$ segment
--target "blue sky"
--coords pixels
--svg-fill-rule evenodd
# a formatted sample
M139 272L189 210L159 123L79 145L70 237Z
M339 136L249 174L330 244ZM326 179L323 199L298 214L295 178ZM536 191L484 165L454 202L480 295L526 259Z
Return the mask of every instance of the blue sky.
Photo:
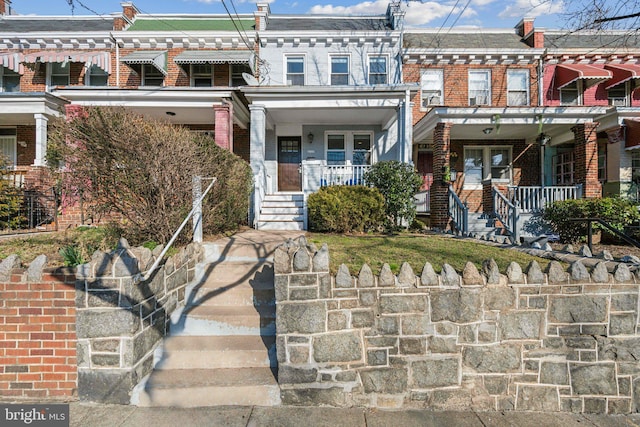
M442 24L446 28L453 26L496 28L513 28L523 16L536 17L536 27L555 28L562 28L564 1L570 0L441 0L437 1L425 0L405 0L402 6L407 10L406 21L410 26L439 28ZM315 0L267 0L271 5L272 13L280 14L335 13L365 14L385 12L388 0L359 1L355 0L337 0L323 3ZM226 13L221 0L134 0L134 4L145 13L153 14L176 13ZM12 0L12 7L18 14L57 15L69 15L73 12L67 0ZM75 9L73 13L77 15L108 14L121 10L120 0L75 0ZM238 13L250 13L256 10L255 3L261 0L224 0L232 13L234 5Z

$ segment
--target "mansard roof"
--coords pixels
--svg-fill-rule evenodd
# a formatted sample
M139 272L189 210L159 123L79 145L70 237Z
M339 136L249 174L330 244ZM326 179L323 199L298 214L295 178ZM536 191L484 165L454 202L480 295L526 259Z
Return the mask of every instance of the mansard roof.
M531 49L520 36L511 30L507 31L502 30L487 30L476 28L474 29L455 30L450 32L439 32L435 30L408 30L404 36L403 44L405 49Z
M640 48L640 34L634 31L618 31L596 32L584 32L570 33L562 31L545 31L544 38L544 47L551 49L589 49L593 50L598 49L633 48Z
M268 19L266 27L267 31L389 31L393 30L392 26L385 16L365 17L336 17L320 15L294 16L277 16L271 15Z
M51 32L93 32L93 33L113 30L113 19L109 18L94 17L49 16L40 16L36 17L28 16L8 16L0 16L0 33L7 33Z
M227 17L219 17L205 16L199 17L195 16L187 17L182 17L155 15L151 17L138 16L130 27L126 31L160 31L164 32L187 31L236 31L236 24L240 30L247 31L255 30L255 19L252 17L233 21Z

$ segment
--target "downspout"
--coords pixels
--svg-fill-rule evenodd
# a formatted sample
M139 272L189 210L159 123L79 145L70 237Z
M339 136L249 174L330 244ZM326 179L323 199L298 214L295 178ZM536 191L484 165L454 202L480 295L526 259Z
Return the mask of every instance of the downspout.
M120 66L119 68L120 60L120 52L119 45L116 39L113 35L114 34L110 33L110 37L113 42L114 42L116 50L116 59L115 63L116 73L116 87L120 87Z
M405 93L404 129L405 145L404 143L405 149L404 161L407 163L413 164L412 157L412 142L413 138L412 131L412 114L410 94L410 90L406 88Z

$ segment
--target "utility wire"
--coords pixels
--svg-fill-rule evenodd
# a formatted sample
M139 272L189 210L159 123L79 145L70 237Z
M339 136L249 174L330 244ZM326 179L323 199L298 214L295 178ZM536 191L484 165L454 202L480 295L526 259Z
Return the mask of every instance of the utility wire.
M249 49L255 52L243 35L240 31L240 30L229 10L224 0L220 0L225 9L230 19L244 43L247 47Z

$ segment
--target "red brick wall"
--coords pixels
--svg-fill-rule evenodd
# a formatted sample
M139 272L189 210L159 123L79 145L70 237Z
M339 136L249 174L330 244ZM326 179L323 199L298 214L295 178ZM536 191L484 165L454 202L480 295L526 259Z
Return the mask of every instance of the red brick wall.
M535 106L538 102L538 73L536 64L526 66L506 65L449 65L443 66L412 64L405 64L403 70L405 83L420 83L420 71L425 68L442 69L444 78L444 106L468 106L468 71L475 69L491 69L491 78L492 106L507 107L507 70L514 69L528 69L530 73L530 105ZM413 115L414 125L428 112L421 107L420 93L418 92L412 100L414 104Z
M450 139L451 123L438 123L434 131L433 179L433 183L431 187L430 212L431 212L431 226L435 228L446 230L449 225L449 216L448 183L443 183L443 167L450 164Z
M28 146L22 147L19 143L17 146L17 166L28 166L32 165L35 159L35 126L16 126L17 134L17 142L26 142Z
M14 270L10 282L6 283L0 282L0 383L0 396L7 398L24 399L66 399L77 396L77 374L75 318L75 276L72 272L61 270L45 270L42 280L35 283L27 281L24 270Z
M575 181L579 184L583 184L583 193L585 198L596 198L602 196L602 189L601 184L598 179L598 162L597 123L577 124L573 129L575 137Z
M244 160L248 163L250 162L250 144L249 129L243 129L238 126L234 124L234 133L233 152Z

